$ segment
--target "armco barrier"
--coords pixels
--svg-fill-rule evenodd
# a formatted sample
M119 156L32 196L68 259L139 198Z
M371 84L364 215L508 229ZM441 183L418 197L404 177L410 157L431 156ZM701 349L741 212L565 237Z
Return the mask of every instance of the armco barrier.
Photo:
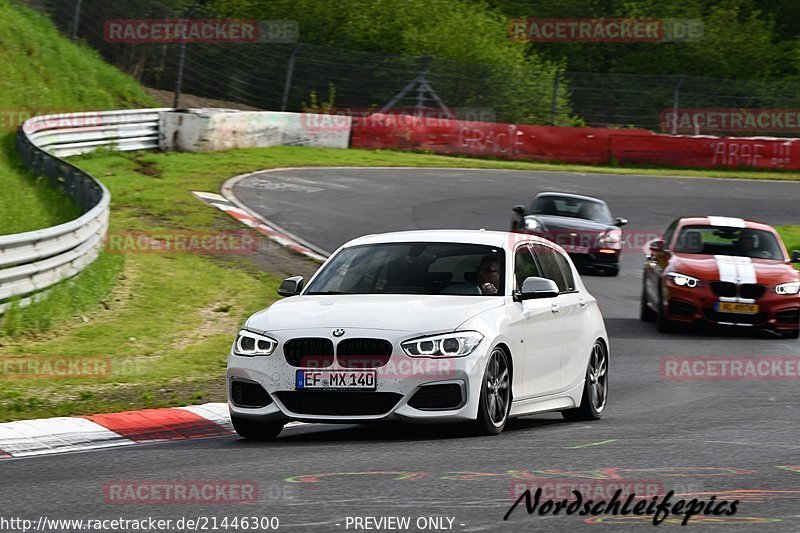
M108 225L110 196L108 190L92 176L60 158L81 153L105 146L118 150L134 150L158 147L158 113L166 109L143 109L39 116L28 120L20 128L17 134L17 149L26 167L38 175L47 177L53 186L63 189L81 207L82 215L76 219L56 226L29 232L0 236L0 314L10 306L9 299L21 296L20 305L27 304L45 289L76 274L97 257Z
M461 121L399 115L375 115L355 119L352 130L351 147L378 149L424 150L435 153L590 164L607 164L613 161L625 164L649 164L679 167L732 168L751 168L785 170L800 170L800 154L796 154L798 139L758 137L702 137L662 135L643 130L556 127Z

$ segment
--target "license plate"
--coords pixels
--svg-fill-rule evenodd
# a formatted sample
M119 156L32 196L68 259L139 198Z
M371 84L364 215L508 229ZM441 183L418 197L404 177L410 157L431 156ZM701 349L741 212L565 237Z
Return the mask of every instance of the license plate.
M561 245L564 250L569 253L580 254L586 254L590 252L588 247L569 245L570 244Z
M743 314L757 314L759 308L757 304L751 304L731 302L716 302L716 311L721 312Z
M298 370L296 373L296 389L325 389L329 390L333 389L346 390L374 390L376 387L376 373L374 370L360 371L327 371L305 370Z

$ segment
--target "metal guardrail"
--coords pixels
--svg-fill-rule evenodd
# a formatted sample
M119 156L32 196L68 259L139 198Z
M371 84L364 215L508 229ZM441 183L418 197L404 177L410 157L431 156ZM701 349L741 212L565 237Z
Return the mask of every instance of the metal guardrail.
M26 167L39 176L46 176L54 187L62 188L81 207L82 215L74 220L55 226L35 231L0 236L0 313L6 312L13 298L24 297L17 300L18 305L27 305L53 285L78 273L98 256L108 227L110 193L96 178L61 158L90 151L102 147L123 151L158 148L159 143L158 134L159 114L168 108L61 114L35 117L23 123L17 134L17 149Z

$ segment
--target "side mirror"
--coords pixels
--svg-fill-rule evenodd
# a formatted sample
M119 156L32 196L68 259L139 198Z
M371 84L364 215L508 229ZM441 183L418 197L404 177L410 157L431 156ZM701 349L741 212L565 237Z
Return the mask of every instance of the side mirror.
M800 263L800 250L793 250L791 254L791 257L790 262L793 263Z
M628 224L628 220L626 218L618 217L614 220L614 225L618 227L624 226L624 225Z
M288 297L296 295L300 293L303 287L304 279L302 276L295 276L293 277L287 278L282 282L277 291L280 296Z
M664 241L659 239L660 240L655 240L651 242L650 241L649 248L650 252L653 253L663 252L665 248L665 244Z
M523 205L517 205L512 208L513 212L517 213L522 216L524 216L526 212L526 207Z
M550 298L558 296L559 290L555 282L549 279L538 277L528 277L523 282L521 290L516 293L516 301L522 301L531 299Z

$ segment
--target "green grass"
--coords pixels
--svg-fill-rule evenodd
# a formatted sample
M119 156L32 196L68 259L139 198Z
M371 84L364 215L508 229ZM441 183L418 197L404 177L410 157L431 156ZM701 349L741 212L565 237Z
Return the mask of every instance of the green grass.
M80 378L44 379L0 379L0 420L67 415L224 400L224 364L233 335L246 317L274 301L279 278L260 272L249 256L168 254L105 254L72 282L73 286L58 296L14 312L0 322L0 358L12 357L16 361L81 358L111 362L111 373ZM266 168L301 166L416 166L540 169L546 165L479 160L397 152L280 147L212 153L124 153L100 152L75 158L74 163L101 178L112 193L111 234L128 230L182 231L187 230L238 230L242 227L232 218L193 197L191 190L218 192L223 182L234 175ZM800 227L780 228L787 246L800 248Z
M780 234L783 241L787 249L791 253L792 250L800 250L800 226L778 226L776 228Z
M795 225L791 226L778 226L776 229L780 235L790 255L793 250L800 250L800 225ZM795 264L795 268L800 269L800 264Z
M79 215L79 211L70 199L51 187L47 181L33 178L22 168L14 146L15 130L24 118L37 114L147 106L156 104L134 80L104 62L96 52L84 46L74 44L60 34L46 17L18 4L1 1L0 6L0 129L0 220L0 235L33 230L65 222Z

